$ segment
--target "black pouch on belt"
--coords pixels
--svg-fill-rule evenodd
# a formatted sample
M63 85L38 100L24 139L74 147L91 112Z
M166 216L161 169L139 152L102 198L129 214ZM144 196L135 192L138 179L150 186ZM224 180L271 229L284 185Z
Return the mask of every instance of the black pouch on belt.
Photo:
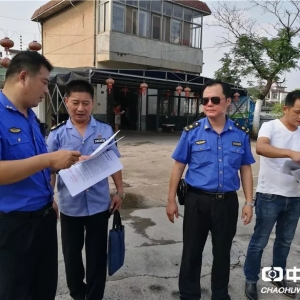
M178 201L180 205L184 205L185 202L185 198L187 194L188 190L188 188L187 184L184 179L180 179L177 189L177 193Z

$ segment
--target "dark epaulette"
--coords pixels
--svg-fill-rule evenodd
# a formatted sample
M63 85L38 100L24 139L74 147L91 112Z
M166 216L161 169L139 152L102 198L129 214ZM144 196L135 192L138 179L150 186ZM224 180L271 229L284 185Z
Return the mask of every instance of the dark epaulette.
M185 131L187 132L196 128L200 126L201 122L198 121L193 123L192 124L185 127L184 128Z
M243 131L247 134L249 134L249 129L247 127L243 126L238 123L234 123L235 127Z
M66 121L67 120L63 121L58 124L53 126L50 130L51 131L55 130L64 125L68 122Z

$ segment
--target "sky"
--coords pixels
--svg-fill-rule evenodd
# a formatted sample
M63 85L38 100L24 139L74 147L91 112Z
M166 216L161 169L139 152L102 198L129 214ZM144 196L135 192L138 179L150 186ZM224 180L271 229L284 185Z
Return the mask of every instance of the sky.
M20 35L22 35L22 50L26 49L28 44L34 40L41 41L39 24L35 22L31 22L30 19L35 10L49 1L25 1L27 0L17 1L12 0L8 1L0 0L0 39L6 36L12 39L15 43L14 49L20 49ZM214 23L214 16L204 17L203 40L203 59L204 63L202 76L213 78L215 71L221 67L220 59L222 58L223 54L230 51L230 47L227 46L219 48L216 44L225 33L224 29L213 26L210 25ZM274 22L274 19L257 8L249 10L249 2L245 1L236 1L231 3L246 10L245 11L246 17L255 18L260 25L269 31L273 29L271 29L270 23ZM285 85L289 91L300 87L300 81L299 77L300 71L296 69L285 75ZM218 3L215 1L206 1L207 5L212 9ZM247 86L245 79L242 83L245 86ZM255 85L255 79L250 78ZM300 38L296 42L300 43Z

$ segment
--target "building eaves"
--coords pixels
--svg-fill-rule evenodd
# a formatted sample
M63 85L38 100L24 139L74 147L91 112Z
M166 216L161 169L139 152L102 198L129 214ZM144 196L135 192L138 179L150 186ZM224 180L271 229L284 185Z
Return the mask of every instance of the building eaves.
M45 4L35 11L31 18L32 21L36 21L38 22L60 11L64 8L71 5L75 2L79 2L81 0L72 0L72 4L70 0L51 0ZM191 8L200 11L205 15L210 15L211 11L206 3L203 2L198 0L167 0L170 2L179 3L189 8Z

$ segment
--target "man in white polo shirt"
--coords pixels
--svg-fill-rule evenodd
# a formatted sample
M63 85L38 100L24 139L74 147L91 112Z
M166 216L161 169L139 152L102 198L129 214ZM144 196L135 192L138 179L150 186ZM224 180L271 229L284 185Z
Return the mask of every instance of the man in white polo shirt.
M286 263L291 244L293 240L300 214L300 185L293 176L282 174L281 169L286 160L292 160L300 164L300 91L295 91L287 94L283 109L284 115L282 118L263 123L258 135L256 150L257 154L261 155L257 190L256 191L256 224L254 229L254 233L249 244L244 269L246 279L245 292L246 298L250 300L258 300L256 284L259 278L262 253L268 242L270 234L276 223L276 237L273 248L273 268L282 268L284 276L285 274ZM284 278L280 281L271 281L278 287L288 287ZM287 290L285 294L290 297L295 297L295 294ZM276 271L275 277L279 275Z

